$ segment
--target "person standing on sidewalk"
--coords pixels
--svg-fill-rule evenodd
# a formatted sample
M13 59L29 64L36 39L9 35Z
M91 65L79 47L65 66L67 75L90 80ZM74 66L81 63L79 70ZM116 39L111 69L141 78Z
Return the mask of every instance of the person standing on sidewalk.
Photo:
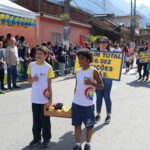
M98 90L97 88L96 93L97 99L96 106L97 114L96 118L96 122L100 121L101 117L101 113L103 98L105 101L107 113L107 116L105 120L105 124L109 124L111 119L111 111L112 107L111 96L110 97L111 93L112 85L112 81L111 79L103 78L102 78L104 85L104 89L102 90ZM109 51L109 40L108 38L104 36L103 38L102 36L99 42L99 50L102 51Z
M4 42L3 43L3 47L6 48L9 46L11 38L12 38L12 34L10 33L8 33L6 38Z
M13 82L13 88L19 88L21 87L17 86L17 65L19 62L18 54L18 50L15 44L16 44L16 41L14 37L13 36L10 40L9 45L6 49L6 56L7 72L7 77L8 89L11 90L12 90L11 81Z
M0 40L0 86L1 84L0 90L0 94L4 94L5 92L3 91L7 89L4 88L4 77L5 75L4 70L5 60L5 56L3 46L3 44Z
M66 52L64 50L63 46L60 46L58 49L58 61L60 72L60 76L65 76L65 70L66 64L65 66L66 62L66 58L65 60Z

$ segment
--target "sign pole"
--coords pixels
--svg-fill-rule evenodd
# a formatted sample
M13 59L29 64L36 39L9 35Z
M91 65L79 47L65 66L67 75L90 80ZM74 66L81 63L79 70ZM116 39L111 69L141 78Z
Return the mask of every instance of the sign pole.
M66 45L67 50L69 50L69 46L70 40L69 42L70 36L70 0L66 0L64 1L65 7L65 15L68 16L64 18L64 32L63 41L64 45Z

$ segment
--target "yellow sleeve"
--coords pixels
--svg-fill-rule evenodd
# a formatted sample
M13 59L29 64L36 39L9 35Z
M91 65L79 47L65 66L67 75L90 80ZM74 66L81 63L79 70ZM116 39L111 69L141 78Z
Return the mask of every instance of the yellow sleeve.
M50 67L48 71L48 79L50 79L54 78L54 72L52 67Z
M27 70L27 74L30 75L31 75L31 65L29 65Z

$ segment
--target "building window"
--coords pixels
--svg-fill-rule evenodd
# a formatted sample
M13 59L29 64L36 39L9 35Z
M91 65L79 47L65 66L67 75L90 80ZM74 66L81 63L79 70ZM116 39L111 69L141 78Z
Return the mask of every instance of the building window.
M60 44L62 43L62 34L58 32L52 32L52 42L54 43L58 42L56 43Z

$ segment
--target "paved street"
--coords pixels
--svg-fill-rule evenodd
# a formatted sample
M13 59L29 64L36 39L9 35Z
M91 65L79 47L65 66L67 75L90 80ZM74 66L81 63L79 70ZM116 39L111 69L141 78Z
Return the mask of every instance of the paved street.
M103 105L103 109L102 120L94 127L94 133L92 143L92 150L146 150L150 149L150 134L149 130L150 126L150 88L149 83L144 83L136 81L137 77L134 70L127 74L123 73L121 82L114 82L113 87L112 93L113 109L112 120L111 124L106 126L103 124L105 117L105 108ZM16 91L10 92L4 95L0 95L0 150L29 150L27 147L28 143L32 140L32 135L31 131L32 123L32 117L30 99L30 95L31 89L29 84L23 84L22 87L23 87L20 91ZM69 119L51 118L52 126L52 142L51 147L45 150L71 150L74 143L74 135L73 128L71 125L71 120ZM74 82L75 80L68 77L64 78L59 78L54 80L53 83L54 98L55 102L62 102L67 105L71 104L71 101L73 96ZM82 143L85 143L85 138L82 138ZM37 149L41 150L41 148ZM85 135L85 128L84 133Z

